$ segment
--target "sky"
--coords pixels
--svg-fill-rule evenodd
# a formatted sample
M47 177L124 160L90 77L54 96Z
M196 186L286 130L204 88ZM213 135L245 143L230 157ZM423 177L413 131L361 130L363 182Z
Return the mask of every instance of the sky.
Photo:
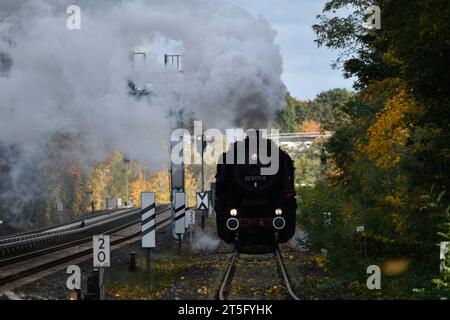
M215 2L229 4L246 9L253 15L266 19L277 33L276 42L280 47L283 60L283 72L282 79L290 93L298 99L312 99L322 91L334 88L341 88L352 89L352 80L344 78L340 70L333 70L330 65L336 57L337 52L326 48L318 48L314 41L315 36L311 26L315 23L315 16L321 13L327 0L205 0ZM0 19L4 16L15 12L23 0L1 0ZM100 0L94 4L101 5ZM118 0L105 0L109 2ZM94 3L89 1L91 6ZM73 3L82 1L78 0Z
M315 17L322 12L326 0L218 0L244 8L254 15L264 17L277 32L276 42L280 47L283 58L284 67L283 80L290 93L297 98L304 99L312 99L322 91L334 88L344 88L352 90L352 80L343 78L341 70L333 70L330 65L336 57L337 52L326 48L318 48L314 41L315 35L311 26L316 22Z

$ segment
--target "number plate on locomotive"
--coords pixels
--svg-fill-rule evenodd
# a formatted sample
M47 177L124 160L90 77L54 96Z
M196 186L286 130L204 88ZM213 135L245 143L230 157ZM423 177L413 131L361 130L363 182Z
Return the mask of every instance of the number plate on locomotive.
M257 182L266 181L266 176L245 176L245 182Z

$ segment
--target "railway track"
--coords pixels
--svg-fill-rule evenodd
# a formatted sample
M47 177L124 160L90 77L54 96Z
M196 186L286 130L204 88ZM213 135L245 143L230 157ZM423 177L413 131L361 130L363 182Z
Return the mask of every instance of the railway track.
M219 288L218 295L219 300L226 300L230 299L231 285L236 269L236 265L240 257L240 253L236 250L233 254L229 264L223 277L223 279ZM292 289L292 288L288 273L285 266L282 254L279 248L276 248L273 253L273 257L277 264L279 272L283 281L283 285L285 288L289 297L294 300L300 300L296 295Z
M141 220L140 213L140 209L134 209L125 214L112 219L100 220L91 226L86 226L80 230L74 230L70 228L57 234L52 234L53 242L48 239L49 234L42 236L48 241L46 246L35 250L30 251L29 248L34 248L31 243L27 246L23 252L16 251L10 256L5 257L0 260L0 287L9 284L18 280L46 270L81 257L92 254L92 236L98 234L107 234L111 235L111 247L141 236L140 225ZM158 206L156 212L156 227L159 229L171 223L171 210L170 206ZM39 237L27 240L28 242L33 241L37 242L41 244L43 240ZM66 241L61 243L61 239L66 239ZM9 243L10 246L14 246L14 243ZM20 244L15 243L20 248Z
M137 219L140 209L122 209L124 210L111 211L104 214L79 220L69 223L44 230L39 230L22 235L7 238L0 240L0 266L4 265L3 260L30 252L32 253L59 244L63 244L84 238L89 234L97 234L103 230L112 227L118 226Z
M89 224L97 220L104 219L108 219L108 218L126 211L133 210L131 209L111 209L109 210L104 210L96 211L93 213L89 213L82 217L69 222L62 223L29 231L14 235L0 237L0 245L2 245L19 241L35 238L39 236L39 235L56 233L62 230L67 229L74 229L81 226L83 222Z

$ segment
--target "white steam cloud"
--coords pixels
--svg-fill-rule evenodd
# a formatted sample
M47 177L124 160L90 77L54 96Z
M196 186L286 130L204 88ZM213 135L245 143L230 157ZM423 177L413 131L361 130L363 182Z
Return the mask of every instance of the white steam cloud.
M0 76L0 143L4 145L18 145L32 153L39 152L42 145L55 133L62 132L81 137L89 160L102 158L107 150L116 147L134 159L143 161L154 168L167 163L168 155L160 146L170 138L170 126L167 116L170 110L181 108L199 120L204 120L208 127L226 128L232 126L262 128L272 121L275 112L283 106L285 88L281 81L282 61L278 46L274 44L275 33L264 19L254 17L242 9L200 1L143 1L105 2L81 1L81 30L68 30L66 8L74 1L22 1L21 10L0 21L0 53L12 58L12 66L7 76ZM156 94L150 104L147 98L138 100L128 94L127 80L136 80L139 87L163 78L163 53L182 54L183 79L178 100L164 94L155 86ZM146 61L136 70L130 60L130 53L137 48L147 54Z
M198 252L212 252L216 251L219 246L221 242L222 241L216 237L218 236L214 233L208 232L204 232L200 230L197 230L195 234L195 238L193 239L193 243L191 244L192 248L193 251Z

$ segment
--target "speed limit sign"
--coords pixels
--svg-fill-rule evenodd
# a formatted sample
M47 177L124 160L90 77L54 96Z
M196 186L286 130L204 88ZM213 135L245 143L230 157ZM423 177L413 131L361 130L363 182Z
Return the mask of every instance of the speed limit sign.
M110 236L108 235L99 235L93 237L93 263L94 267L110 267Z

